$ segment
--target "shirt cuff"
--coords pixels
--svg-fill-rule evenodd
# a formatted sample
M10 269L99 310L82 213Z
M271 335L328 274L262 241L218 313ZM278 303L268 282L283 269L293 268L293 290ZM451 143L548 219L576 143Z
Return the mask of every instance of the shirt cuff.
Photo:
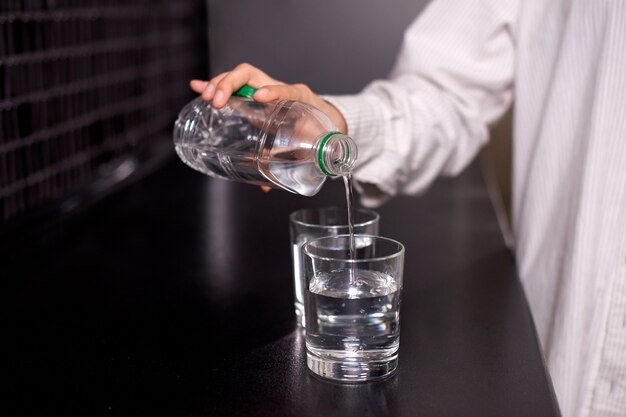
M347 134L357 143L358 156L353 175L355 182L355 187L359 193L361 202L365 207L378 207L396 194L395 180L396 174L394 167L392 152L385 150L381 129L383 129L385 117L383 108L380 104L380 99L362 94L360 95L322 96L322 98L337 108L342 114L346 122Z
M346 122L347 129L347 133L357 144L359 155L357 164L366 162L374 158L379 155L383 148L383 143L380 139L378 134L383 118L380 105L375 102L376 98L370 98L363 95L347 95L343 96L324 96L322 98L337 108L342 114Z

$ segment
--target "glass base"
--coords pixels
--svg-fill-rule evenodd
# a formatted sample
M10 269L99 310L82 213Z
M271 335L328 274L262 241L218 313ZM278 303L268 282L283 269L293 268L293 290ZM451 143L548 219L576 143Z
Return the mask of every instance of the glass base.
M369 361L352 361L323 358L307 351L307 365L310 370L317 375L323 378L343 382L365 382L381 380L391 376L396 372L398 361L398 355L395 354L383 360Z

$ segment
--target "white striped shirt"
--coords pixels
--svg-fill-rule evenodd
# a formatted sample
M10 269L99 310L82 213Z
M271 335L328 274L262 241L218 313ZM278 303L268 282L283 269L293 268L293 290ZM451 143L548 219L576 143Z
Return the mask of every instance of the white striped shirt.
M355 175L365 205L376 205L398 193L414 194L423 191L437 175L455 175L467 165L488 138L488 127L504 113L515 96L513 168L513 223L518 271L526 292L563 417L626 416L626 0L434 0L406 32L401 53L389 80L374 81L359 95L326 97L344 113L351 136L357 141L360 157ZM375 184L381 192L363 187L365 183Z

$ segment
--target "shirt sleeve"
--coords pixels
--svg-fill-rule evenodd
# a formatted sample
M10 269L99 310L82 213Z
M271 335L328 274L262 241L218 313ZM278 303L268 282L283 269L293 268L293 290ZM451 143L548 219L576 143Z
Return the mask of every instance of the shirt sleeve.
M354 178L364 206L376 206L398 193L415 194L423 190L439 175L455 175L468 164L488 138L488 127L503 114L511 103L515 62L514 43L514 22L517 12L517 0L435 0L429 4L420 16L406 30L399 56L388 80L378 80L371 83L358 95L323 97L342 112L347 123L348 132L358 144L359 156L354 173Z

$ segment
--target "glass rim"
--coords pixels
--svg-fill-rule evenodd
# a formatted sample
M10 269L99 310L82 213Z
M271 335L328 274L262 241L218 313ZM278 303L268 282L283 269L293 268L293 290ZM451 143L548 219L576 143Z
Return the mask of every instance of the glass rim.
M348 227L348 223L337 225L327 225L307 222L295 219L296 215L308 211L342 210L347 210L347 207L331 206L330 207L314 208L305 208L296 210L289 215L289 220L293 223L301 226L334 229ZM374 210L366 208L359 208L354 211L357 212L361 212L371 214L373 214L373 218L362 222L354 223L354 227L358 227L367 226L376 222L379 221L380 217L379 213Z
M319 241L326 240L344 238L349 238L350 234L341 234L341 235L318 237L307 242L301 247L305 254L313 259L328 261L333 261L344 262L352 264L356 264L368 262L381 261L395 258L405 254L405 246L397 240L381 236L366 234L354 234L355 239L364 237L367 238L372 238L378 240L383 240L398 245L399 250L389 255L382 256L363 259L350 259L348 258L344 259L322 256L310 253L308 250L308 246L313 244Z

